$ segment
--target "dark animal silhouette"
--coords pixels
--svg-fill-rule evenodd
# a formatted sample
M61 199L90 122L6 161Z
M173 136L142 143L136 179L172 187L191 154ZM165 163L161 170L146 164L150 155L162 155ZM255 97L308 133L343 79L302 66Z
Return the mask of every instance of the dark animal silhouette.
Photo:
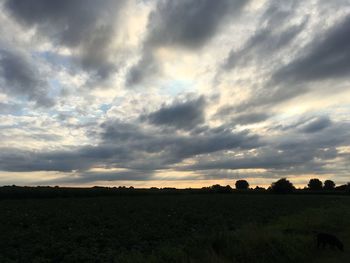
M334 235L325 233L318 233L316 237L317 237L317 248L322 248L324 249L327 245L331 248L334 249L335 247L339 249L340 251L344 251L344 247L342 242Z

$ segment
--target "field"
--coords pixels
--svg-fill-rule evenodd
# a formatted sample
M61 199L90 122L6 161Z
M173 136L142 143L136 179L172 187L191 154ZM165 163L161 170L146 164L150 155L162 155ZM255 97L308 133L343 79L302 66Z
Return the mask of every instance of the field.
M283 195L261 194L151 194L98 197L22 199L0 199L0 262L346 262L350 254L350 197L333 195ZM314 238L314 231L321 231L335 234L344 242L345 252L330 249L318 250Z

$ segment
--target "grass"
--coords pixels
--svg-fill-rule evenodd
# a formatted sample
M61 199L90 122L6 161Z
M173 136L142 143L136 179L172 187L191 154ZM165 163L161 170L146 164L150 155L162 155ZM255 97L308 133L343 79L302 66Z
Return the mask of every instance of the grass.
M187 194L183 195L156 195L78 198L37 199L17 200L0 200L1 213L0 220L0 262L158 262L340 262L349 257L350 245L350 198L346 196L290 195L283 196L269 195L212 194ZM336 234L345 244L345 253L327 249L322 251L316 249L313 231L322 231Z
M239 230L231 232L221 233L197 241L194 249L198 253L189 253L196 256L191 258L190 262L259 262L257 263L277 262L347 262L350 255L350 250L348 245L350 244L350 210L348 205L340 205L333 208L327 208L309 209L297 215L284 217L265 225L257 224L249 224L242 226ZM346 247L344 252L327 248L323 250L316 248L315 234L314 231L321 231L336 234L344 243ZM204 254L200 251L207 251Z

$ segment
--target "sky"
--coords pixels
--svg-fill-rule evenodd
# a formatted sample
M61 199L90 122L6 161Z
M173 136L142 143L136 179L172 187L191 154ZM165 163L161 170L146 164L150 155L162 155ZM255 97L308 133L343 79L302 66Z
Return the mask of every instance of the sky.
M266 186L284 176L297 185L305 185L310 178L330 179L340 184L350 181L350 0L293 0L287 1L269 0L61 0L0 0L0 185L118 186L122 185L140 187L200 187L214 184L233 185L237 179L246 179L252 185Z

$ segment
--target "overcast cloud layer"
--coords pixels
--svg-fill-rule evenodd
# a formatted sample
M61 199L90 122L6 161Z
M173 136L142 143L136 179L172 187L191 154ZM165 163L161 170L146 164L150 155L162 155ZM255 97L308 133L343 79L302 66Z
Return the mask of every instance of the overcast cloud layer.
M298 184L303 184L311 177L333 180L340 184L350 180L350 0L279 1L275 0L160 0L156 1L136 0L65 0L59 1L37 0L0 0L0 120L0 184L37 185L115 185L195 187L219 183L232 183L239 178L245 178L253 185L267 185L277 178L287 177Z

